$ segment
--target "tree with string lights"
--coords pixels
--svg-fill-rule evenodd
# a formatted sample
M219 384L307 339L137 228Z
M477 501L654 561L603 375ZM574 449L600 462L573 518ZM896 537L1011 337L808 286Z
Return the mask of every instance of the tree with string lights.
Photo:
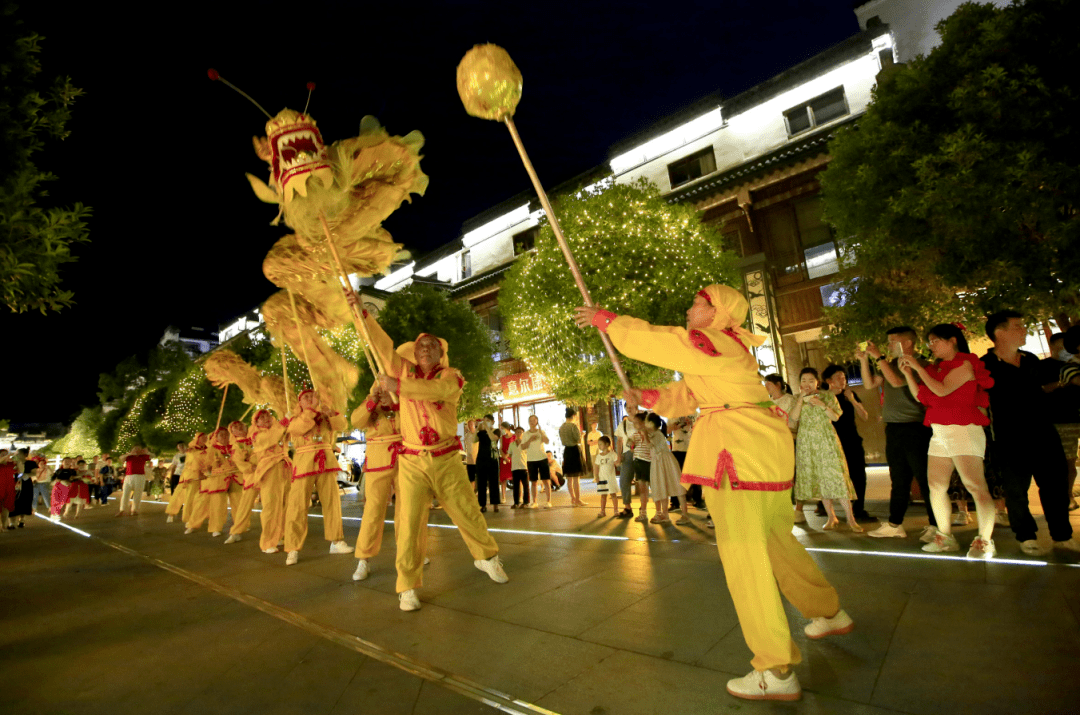
M717 283L739 286L735 254L723 248L718 228L703 223L692 205L666 203L655 186L643 180L630 184L614 184L594 193L582 192L556 200L554 208L595 303L614 313L632 315L654 324L683 325L692 296L705 285ZM526 361L532 370L540 374L558 399L580 406L621 395L622 389L596 330L582 331L574 326L572 310L583 302L546 218L535 242L535 251L521 257L509 272L500 289L500 309L512 353ZM673 378L670 371L624 358L623 365L634 386L655 387Z

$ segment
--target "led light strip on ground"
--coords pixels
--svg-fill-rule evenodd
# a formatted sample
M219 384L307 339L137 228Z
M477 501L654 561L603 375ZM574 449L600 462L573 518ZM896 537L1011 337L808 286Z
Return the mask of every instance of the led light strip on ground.
M904 558L928 560L957 561L968 563L980 562L990 564L1029 566L1058 566L1080 568L1080 564L1051 563L1043 560L1011 559L1004 558L980 559L970 559L965 556L937 554L917 552L912 553L906 552L878 551L804 546L808 552L831 553L847 555L862 555L892 558ZM663 539L646 537L634 537L516 529L495 528L489 527L488 532L614 541L680 543L680 539ZM428 528L457 529L455 524L428 524ZM362 522L360 517L343 517L343 521ZM715 542L708 541L700 544L715 547ZM309 513L310 517L323 518L321 514ZM162 504L166 502L149 502L145 499L142 503L151 503ZM393 520L387 519L384 523L393 524Z
M56 522L35 512L38 517L158 567L260 611L324 639L437 684L447 689L501 711L518 715L559 715L553 711L476 683L403 654L391 651L353 634L314 622L299 614L254 596L226 586L175 565L141 553L123 545L93 535L60 522Z

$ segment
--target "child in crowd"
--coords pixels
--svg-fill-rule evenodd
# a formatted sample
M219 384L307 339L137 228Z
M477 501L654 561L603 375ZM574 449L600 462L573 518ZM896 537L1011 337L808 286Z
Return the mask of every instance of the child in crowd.
M597 492L601 497L600 517L606 516L606 503L609 495L611 495L613 514L618 513L618 498L619 490L615 470L617 458L611 448L611 439L606 436L600 436L597 441L598 451L594 459L593 473Z
M524 452L522 448L521 443L525 430L519 426L514 429L515 439L508 444L506 451L510 465L514 500L512 509L526 508L530 505L529 482L528 470Z
M644 422L645 434L649 440L651 453L650 483L657 512L650 523L669 523L669 498L676 497L682 514L676 524L685 525L691 524L687 511L685 494L687 490L680 484L681 470L669 447L667 440L662 430L662 420L659 415L650 412Z
M75 513L73 518L78 518L83 508L89 506L89 481L92 475L88 469L86 461L82 458L75 460L74 475L70 475L68 490L63 514L65 518L70 514L71 508L75 506Z
M24 517L32 514L34 507L34 478L38 469L37 461L27 460L24 463L24 472L17 478L16 485L15 508L11 513L11 517L17 517L17 528L25 528ZM8 529L16 528L9 524Z
M628 442L629 447L633 453L633 460L634 478L637 483L639 498L639 514L635 520L643 523L648 522L647 511L649 496L651 461L651 453L650 442L645 432L645 413L636 413L632 419L635 432Z
M61 468L56 470L52 475L53 483L51 498L50 518L54 521L61 521L61 515L69 501L69 495L72 485L72 481L77 475L74 458L64 458L61 463Z

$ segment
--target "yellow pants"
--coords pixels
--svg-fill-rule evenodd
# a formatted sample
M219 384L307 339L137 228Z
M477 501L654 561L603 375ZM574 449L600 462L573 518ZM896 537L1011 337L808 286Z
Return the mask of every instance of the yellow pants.
M342 523L340 498L335 471L293 480L286 508L286 520L285 547L286 551L299 551L305 542L308 529L308 508L313 487L317 490L322 507L324 534L325 540L331 542L339 541L344 539Z
M260 482L260 497L262 508L260 519L262 531L260 539L260 549L265 550L275 548L284 537L285 527L285 509L290 492L291 474L288 464L281 462L270 469Z
M397 586L398 593L422 586L423 564L428 515L432 497L436 497L459 531L474 559L488 559L498 554L498 545L489 533L465 469L456 452L433 458L427 452L419 455L401 455L399 460L398 490L395 511Z
M218 533L223 530L228 514L228 507L227 492L206 493L200 492L199 499L197 498L192 520L186 524L188 528L198 529L208 520L208 530L212 533Z
M243 485L232 481L227 481L227 498L229 510L232 515L234 523L236 520L236 515L243 497Z
M176 489L171 496L166 510L166 514L171 515L177 515L183 508L183 522L190 520L195 499L198 493L198 488L199 484L198 480L192 480L182 484L178 484Z
M754 654L751 664L758 671L770 668L783 668L801 662L801 654L791 637L788 622L780 599L780 592L807 618L834 616L839 609L838 595L807 551L792 534L793 515L790 490L775 492L741 490L731 491L725 481L720 490L703 487L702 492L714 523L718 549L730 594L733 600L746 643Z
M193 481L193 491L189 504L185 499L184 512L184 519L185 525L189 528L198 528L193 524L202 524L206 519L208 514L207 510L208 506L208 494L203 492L199 489L200 481Z
M360 559L372 558L380 552L384 530L387 505L393 486L397 479L398 471L396 467L382 471L365 473L365 506L360 531L355 550L355 558Z
M230 530L230 535L236 535L244 533L250 529L251 515L255 499L258 494L259 490L254 487L242 489L242 493L237 503L232 509L233 524ZM232 489L230 488L230 501L232 498Z

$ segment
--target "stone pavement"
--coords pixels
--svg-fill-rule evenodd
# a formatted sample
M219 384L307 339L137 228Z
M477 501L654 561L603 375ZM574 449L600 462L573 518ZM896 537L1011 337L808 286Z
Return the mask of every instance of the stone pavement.
M926 521L921 505L909 510L906 541L820 531L821 518L795 529L835 586L857 626L851 635L811 643L801 632L806 621L789 607L790 622L805 660L796 669L805 690L801 703L755 703L733 699L724 692L725 680L748 671L751 654L744 644L704 513L691 509L692 527L662 527L597 517L596 507L486 513L499 545L511 582L498 586L475 568L460 538L443 512L433 511L421 612L399 612L394 589L392 525L368 581L352 582L353 557L328 555L316 508L300 563L286 569L283 555L259 553L256 526L242 542L226 546L203 531L184 537L182 524L165 524L162 504L145 504L139 517L114 519L114 506L95 509L68 523L89 537L36 518L25 529L0 534L0 685L6 712L29 713L390 713L556 712L589 715L652 713L773 712L798 713L1070 713L1079 711L1074 672L1080 661L1080 560L1059 554L1031 558L1022 554L1007 528L996 529L999 560L986 564L955 557L921 558L916 535ZM871 474L868 507L875 515L886 513L887 476L879 469ZM345 497L346 537L354 544L361 510L354 495ZM971 526L956 529L963 546L975 535ZM583 498L598 503L587 482ZM566 492L556 492L555 504L566 504ZM1040 539L1048 540L1040 515Z

